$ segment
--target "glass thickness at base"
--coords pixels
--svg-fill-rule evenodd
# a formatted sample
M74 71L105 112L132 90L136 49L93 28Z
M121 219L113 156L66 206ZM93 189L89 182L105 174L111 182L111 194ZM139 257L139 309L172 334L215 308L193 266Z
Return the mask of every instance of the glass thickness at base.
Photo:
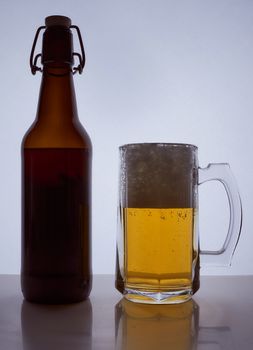
M173 304L182 303L187 301L191 299L192 295L192 293L191 289L182 290L178 291L160 292L146 291L137 290L126 288L124 292L124 297L128 300L133 302L149 304Z
M191 280L186 278L175 278L165 279L146 279L145 282L143 278L141 283L133 283L125 282L124 290L123 293L125 298L131 301L135 302L153 304L170 304L181 303L186 301L190 299L193 293Z
M115 287L127 300L132 301L137 303L154 304L176 304L183 303L191 299L193 295L197 292L200 286L199 275L199 259L197 260L197 264L194 270L194 277L192 282L188 281L188 283L182 284L184 283L175 284L175 280L170 285L167 279L167 286L163 282L163 287L159 287L159 283L157 280L156 286L152 285L142 284L130 284L125 282L122 276L119 268L118 259L117 259Z

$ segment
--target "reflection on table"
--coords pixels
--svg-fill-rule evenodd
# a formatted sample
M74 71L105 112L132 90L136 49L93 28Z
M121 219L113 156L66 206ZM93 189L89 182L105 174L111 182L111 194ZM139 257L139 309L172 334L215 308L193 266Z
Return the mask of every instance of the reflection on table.
M32 304L24 301L22 305L21 316L21 320L23 344L23 350L57 350L55 349L63 350L92 350L92 306L89 300L84 301L86 302L70 305L46 305Z
M231 332L230 328L225 326L223 327L200 327L199 329L198 350L233 350L235 349L232 343L231 336L230 332Z
M226 326L222 327L201 327L199 323L200 321L199 315L200 311L199 305L193 300L181 304L169 305L154 305L133 303L123 298L115 307L115 350L137 350L141 349L150 350L166 350L170 349L177 350L232 350L233 346L231 342L230 332L230 328Z
M201 288L194 300L184 304L172 305L149 305L133 303L123 299L119 300L120 296L113 287L114 276L95 276L93 290L89 301L77 304L57 306L37 305L24 302L20 291L19 276L0 276L0 349L7 350L107 350L165 350L253 350L253 342L252 322L253 318L253 276L230 277L226 276L218 277L213 276L203 277Z
M174 350L183 350L196 349L198 335L199 309L198 305L192 300L185 303L172 305L162 305L140 304L131 302L123 298L115 307L116 335L116 350L140 350L138 349L152 350L156 349L163 350L173 349Z

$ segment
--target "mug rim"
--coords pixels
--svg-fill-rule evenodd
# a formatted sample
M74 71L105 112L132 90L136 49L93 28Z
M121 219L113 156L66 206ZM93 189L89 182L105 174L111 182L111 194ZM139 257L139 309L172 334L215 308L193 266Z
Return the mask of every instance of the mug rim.
M198 150L198 148L196 145L187 143L175 143L157 142L144 142L142 143L130 143L119 146L119 150L121 150L129 148L138 148L144 146L164 147L173 148L185 148L183 149L189 148L193 150Z

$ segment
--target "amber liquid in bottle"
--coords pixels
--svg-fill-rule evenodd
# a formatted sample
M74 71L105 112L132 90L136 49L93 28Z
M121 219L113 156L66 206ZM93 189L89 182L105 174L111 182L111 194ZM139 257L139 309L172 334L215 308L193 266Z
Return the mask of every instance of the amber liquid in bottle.
M92 148L90 138L78 119L72 73L72 36L69 27L59 19L57 23L49 21L44 34L42 55L43 73L36 120L23 138L22 148L22 244L21 285L24 298L29 301L41 303L69 303L81 301L88 297L91 289L91 156Z

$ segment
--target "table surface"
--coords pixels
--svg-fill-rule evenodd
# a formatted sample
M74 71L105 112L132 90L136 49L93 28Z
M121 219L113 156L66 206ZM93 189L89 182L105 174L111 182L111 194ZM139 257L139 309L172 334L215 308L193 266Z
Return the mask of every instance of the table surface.
M89 300L78 304L54 306L32 304L24 301L20 289L19 276L13 275L1 275L0 280L0 349L9 350L51 350L56 349L67 350L138 350L187 350L191 349L204 350L253 350L253 276L202 276L201 281L201 287L192 301L178 305L146 305L133 303L122 299L121 295L114 289L114 277L110 275L95 275L92 292Z

